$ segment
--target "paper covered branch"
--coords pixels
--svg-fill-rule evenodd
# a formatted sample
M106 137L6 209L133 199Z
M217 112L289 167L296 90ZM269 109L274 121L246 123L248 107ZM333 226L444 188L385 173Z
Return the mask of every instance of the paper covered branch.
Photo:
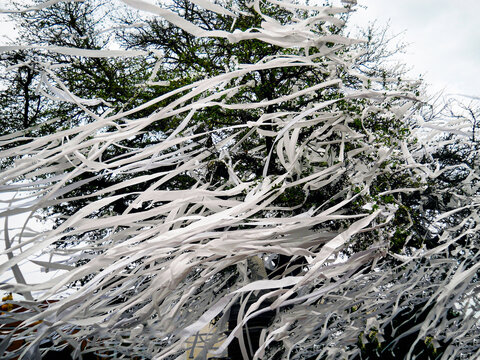
M388 76L372 76L363 71L359 60L369 44L343 36L342 27L347 8L309 6L289 1L242 2L176 1L159 6L139 0L125 0L131 18L100 31L80 30L64 43L56 40L0 47L4 60L18 61L8 66L8 72L31 71L31 96L38 101L38 117L24 129L13 129L0 137L2 167L1 186L4 223L0 289L16 294L2 314L0 353L6 358L35 359L63 349L73 357L88 356L160 359L210 358L256 359L413 358L422 353L447 359L478 354L477 278L478 274L478 171L473 164L444 162L432 156L446 141L468 141L464 122L449 128L432 120L419 126L420 95L417 84ZM82 11L92 3L52 1L17 11L24 16L44 16L41 11ZM23 269L27 266L56 273L54 277L29 279ZM98 47L92 37L117 32L116 51L108 40ZM36 217L50 220L40 229L29 229L29 220ZM24 214L20 231L13 231L17 214Z

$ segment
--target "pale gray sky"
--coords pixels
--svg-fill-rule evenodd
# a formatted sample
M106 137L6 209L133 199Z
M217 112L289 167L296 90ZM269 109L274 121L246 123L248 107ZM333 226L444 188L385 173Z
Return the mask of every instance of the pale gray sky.
M358 8L356 13L352 16L352 21L357 24L366 25L375 19L379 25L385 25L390 19L390 25L393 33L404 33L402 38L409 44L406 55L400 57L408 66L413 68L413 74L424 74L427 82L431 84L434 91L445 89L445 93L459 93L480 96L480 22L478 18L480 11L480 0L358 0L358 5L367 5L368 9Z

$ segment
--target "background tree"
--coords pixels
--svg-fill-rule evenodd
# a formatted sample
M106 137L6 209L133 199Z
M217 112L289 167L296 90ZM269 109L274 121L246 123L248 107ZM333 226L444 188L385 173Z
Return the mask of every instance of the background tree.
M71 10L85 12L90 3L59 3L45 11L56 11L55 15L25 15L25 19L52 19L70 36L52 36L46 45L62 45L81 54L65 58L66 49L54 49L50 61L38 61L38 87L49 101L44 125L54 116L71 120L68 127L26 136L32 129L3 137L1 156L9 161L2 182L4 191L32 191L34 201L26 205L14 201L3 217L20 211L60 213L55 228L42 234L21 233L6 251L14 256L0 266L3 271L36 254L49 253L55 260L34 262L44 268L69 270L52 281L31 286L7 282L0 288L20 292L30 289L42 292L37 302L56 296L65 296L39 312L34 302L18 302L30 310L21 317L34 326L20 327L12 338L24 336L28 341L19 351L25 358L42 352L40 341L51 338L51 349L63 347L65 338L75 348L74 355L91 352L112 357L175 358L188 350L188 338L213 321L211 338L200 358L222 338L221 354L236 336L242 358L320 358L405 355L474 353L475 320L468 318L477 268L474 252L446 263L446 252L457 246L456 223L435 238L444 217L441 211L425 215L421 196L437 193L435 163L422 156L424 147L436 144L418 140L414 119L420 88L380 68L371 74L361 70L371 57L358 57L361 44L342 35L339 15L347 9L275 2L201 4L177 1L162 8L124 0L170 21L146 18L141 26L131 14L119 34L126 49L115 53L98 51L107 47L108 39L98 45L88 39L99 34L87 17L77 21ZM251 349L242 329L249 319L258 319L267 313L272 314L257 340L258 349ZM260 258L272 259L271 253L289 258L284 267L272 268L267 280L263 271L252 271ZM470 235L475 232L475 199L464 199L471 212L462 216ZM67 294L66 287L77 281L84 285ZM109 59L113 55L144 55L139 58ZM413 334L412 345L404 350L402 340ZM75 21L94 32L76 31ZM81 34L78 43L60 43ZM236 312L236 327L231 320L231 312Z

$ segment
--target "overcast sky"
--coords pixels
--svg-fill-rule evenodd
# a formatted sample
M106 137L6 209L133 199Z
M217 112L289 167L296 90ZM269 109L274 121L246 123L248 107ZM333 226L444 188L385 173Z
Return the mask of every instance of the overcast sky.
M409 44L406 55L401 57L409 67L413 67L414 75L423 74L426 81L432 85L432 90L438 91L445 88L445 93L459 93L480 96L480 23L479 19L480 9L480 0L358 0L358 4L368 6L367 9L358 8L356 13L352 17L353 22L364 26L375 19L379 25L385 25L390 19L390 25L393 33L399 33L404 32L403 39Z

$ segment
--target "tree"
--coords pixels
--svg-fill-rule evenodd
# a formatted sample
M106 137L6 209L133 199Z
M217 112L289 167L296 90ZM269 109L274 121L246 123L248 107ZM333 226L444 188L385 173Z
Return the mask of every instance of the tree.
M384 68L368 73L361 66L372 59L361 55L361 44L344 36L338 16L347 8L318 7L272 1L249 4L240 1L219 3L176 1L160 7L128 0L124 2L165 18L145 18L140 26L134 14L122 22L119 32L124 48L116 52L102 52L109 39L100 44L92 42L97 33L86 15L91 3L60 2L39 12L25 14L26 26L37 26L39 20L52 21L50 29L81 36L44 36L46 43L19 49L28 55L33 50L45 55L40 45L60 45L46 61L38 62L38 83L48 101L41 123L45 125L54 113L62 119L74 118L69 127L37 133L32 128L2 137L2 158L9 160L3 174L3 191L32 191L32 204L15 202L1 214L6 217L20 211L59 213L56 228L39 234L22 233L6 247L11 258L0 266L3 271L43 251L56 259L36 262L41 267L69 271L49 282L34 285L11 282L0 286L9 291L41 291L37 303L56 295L60 300L39 311L34 302L16 302L30 310L20 315L25 324L11 336L29 339L18 352L25 357L64 347L66 340L74 349L74 356L91 352L110 357L175 358L188 350L189 339L210 323L215 323L201 358L221 339L220 354L236 336L242 358L320 358L405 355L475 353L476 322L468 318L476 279L475 253L446 263L445 249L455 248L457 223L437 235L443 211L423 215L429 191L437 195L435 164L422 156L422 146L437 146L414 136L420 88ZM473 219L476 199L464 201L472 212L462 215L470 236L478 226ZM263 318L259 337L251 340L241 328ZM413 334L413 345L402 350L402 339ZM77 281L83 285L70 294L67 288ZM52 346L41 350L41 340L49 338ZM261 258L267 258L268 273L261 268ZM115 54L135 57L108 59ZM9 97L13 107L19 100Z

